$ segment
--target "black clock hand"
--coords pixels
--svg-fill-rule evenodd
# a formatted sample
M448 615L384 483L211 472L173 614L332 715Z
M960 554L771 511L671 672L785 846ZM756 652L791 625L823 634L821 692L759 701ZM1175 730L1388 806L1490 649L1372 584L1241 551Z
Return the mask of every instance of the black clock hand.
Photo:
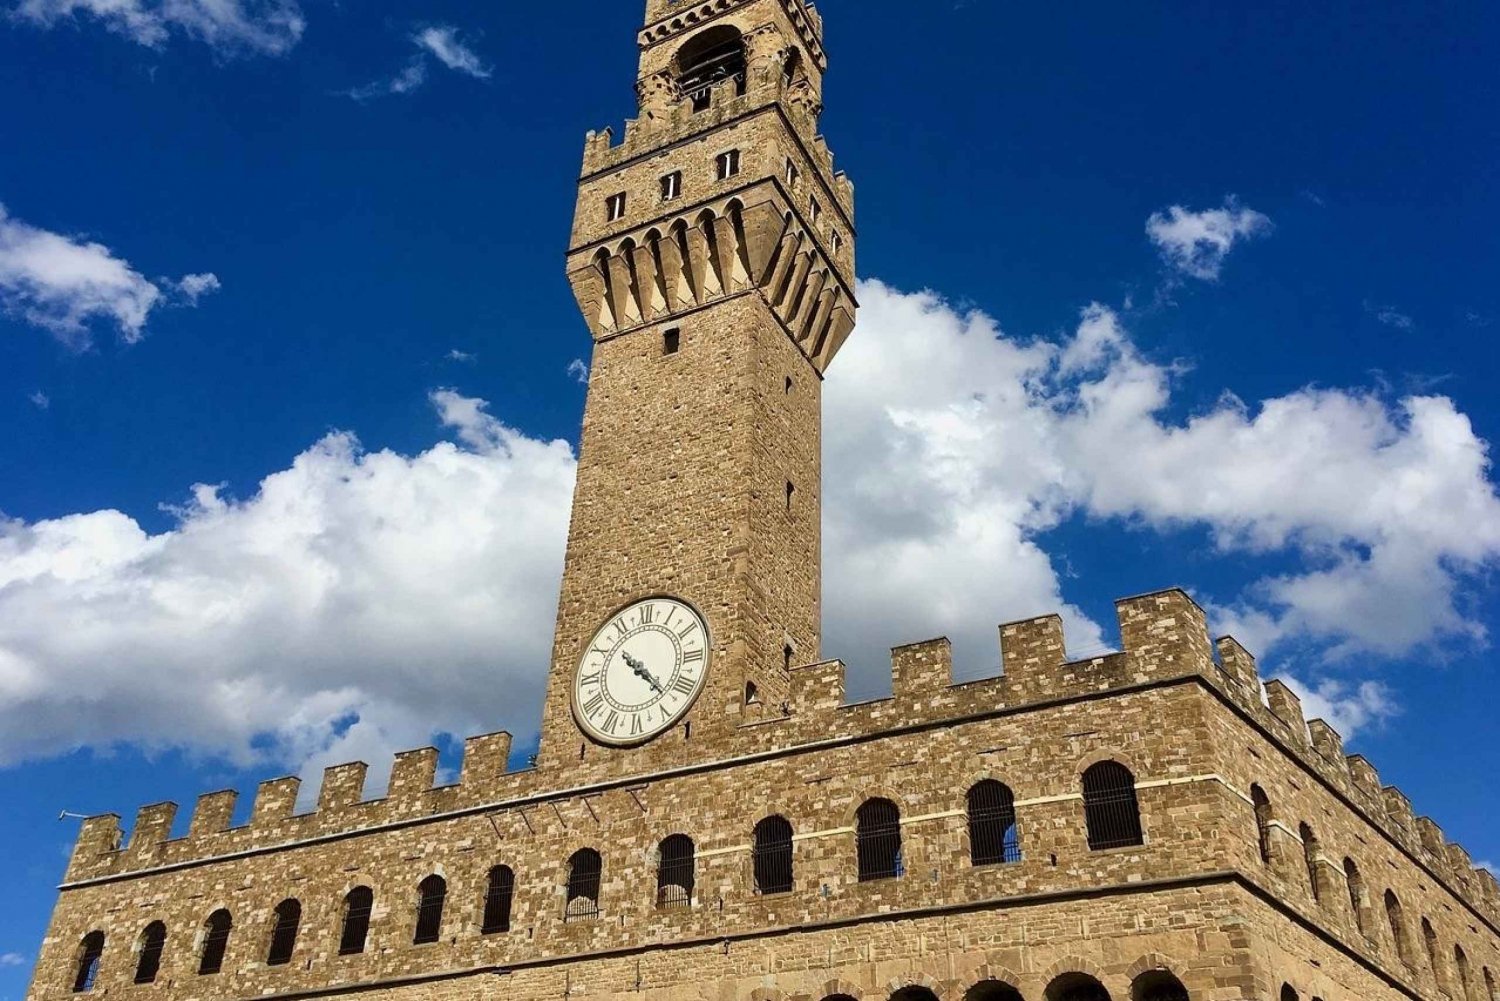
M645 663L631 656L627 651L622 651L622 657L636 675L646 681L660 694L665 694L663 687L646 668Z

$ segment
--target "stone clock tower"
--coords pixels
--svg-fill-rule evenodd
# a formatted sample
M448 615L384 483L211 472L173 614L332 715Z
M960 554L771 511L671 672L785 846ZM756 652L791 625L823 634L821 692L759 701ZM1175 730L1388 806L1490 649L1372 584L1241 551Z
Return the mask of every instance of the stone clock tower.
M595 342L539 764L596 774L725 756L734 729L778 711L788 692L790 666L820 659L821 384L824 372L855 325L853 190L818 133L825 59L819 13L801 0L648 0L646 25L639 35L638 115L619 140L609 130L589 135L567 263L569 279Z

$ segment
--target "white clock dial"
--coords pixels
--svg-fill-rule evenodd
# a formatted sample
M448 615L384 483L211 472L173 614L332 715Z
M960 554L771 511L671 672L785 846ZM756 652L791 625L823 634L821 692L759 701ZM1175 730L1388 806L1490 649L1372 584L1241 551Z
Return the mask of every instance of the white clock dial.
M688 712L703 688L711 654L711 639L706 621L691 606L678 599L661 597L641 600L617 612L598 630L580 660L573 687L573 711L578 724L593 739L613 746L643 743L669 729Z

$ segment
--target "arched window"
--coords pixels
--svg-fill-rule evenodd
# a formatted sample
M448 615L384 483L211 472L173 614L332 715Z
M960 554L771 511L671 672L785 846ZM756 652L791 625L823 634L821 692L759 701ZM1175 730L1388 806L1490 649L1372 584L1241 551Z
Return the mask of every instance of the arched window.
M1113 760L1092 765L1083 775L1084 808L1090 849L1096 851L1144 844L1144 839L1134 777L1126 767Z
M1299 825L1299 835L1303 845L1304 859L1312 894L1315 901L1321 902L1317 857L1318 851L1318 839L1311 826L1304 822Z
M1154 970L1145 973L1136 978L1132 985L1132 1001L1189 1001L1189 995L1185 987L1175 975L1165 970Z
M978 866L1018 862L1021 858L1013 794L1007 786L995 780L983 780L969 789L967 796L967 815L972 865Z
M1092 976L1080 973L1069 973L1056 978L1045 990L1045 1001L1110 1001L1110 996L1102 984Z
M1263 863L1269 865L1272 861L1271 827L1273 816L1272 806L1267 795L1259 785L1251 785L1251 794L1257 828L1258 849Z
M228 910L221 909L212 913L206 923L198 971L200 975L216 975L222 970L233 925L232 916Z
M1280 993L1280 1001L1299 1001L1299 996L1297 991L1288 984L1284 984Z
M483 935L510 931L511 918L515 881L513 872L508 866L500 865L491 869L488 878L482 929Z
M164 923L157 921L148 925L142 932L134 982L141 985L154 983L159 975L168 930Z
M1387 890L1384 896L1384 906L1394 946L1400 959L1411 966L1411 958L1409 945L1406 935L1402 906L1399 899L1393 891Z
M88 934L81 940L78 955L72 989L74 993L84 993L92 990L97 980L102 956L105 944L105 933L97 930Z
M891 995L890 1001L938 1001L937 996L928 988L921 986L908 986Z
M599 901L602 870L602 858L596 850L584 848L578 851L569 859L569 872L566 893L565 921L595 920L601 911Z
M658 870L657 907L663 909L681 909L691 907L694 882L695 848L693 841L685 835L675 834L662 841L658 849Z
M1465 952L1460 945L1455 945L1454 952L1454 968L1458 981L1457 986L1459 999L1471 999L1470 972L1469 962Z
M364 953L366 947L374 901L373 890L362 885L351 890L345 897L339 954L344 956Z
M1446 987L1435 931L1428 918L1423 917L1420 926L1424 944L1432 973L1440 988Z
M1488 967L1484 967L1482 972L1485 985L1487 1001L1500 1001L1500 993L1497 993L1496 981L1491 971Z
M753 865L755 888L760 894L772 894L790 892L793 888L793 827L784 817L774 815L764 819L757 824L754 830Z
M424 879L419 885L415 928L413 944L429 944L440 940L444 906L446 902L447 885L443 877L433 874Z
M1023 1001L1022 995L1014 986L997 980L986 980L976 984L964 994L963 1001Z
M1364 910L1365 890L1362 876L1357 865L1353 859L1346 857L1343 864L1349 898L1356 925L1360 933L1368 936L1369 932L1366 927Z
M720 25L701 32L687 41L677 55L674 64L676 80L680 93L689 98L695 111L700 111L710 107L712 86L724 80L733 79L737 81L737 91L743 94L746 80L746 58L743 37L738 29L730 25Z
M899 811L895 804L885 799L871 799L861 805L856 815L858 881L867 881L899 877L904 872Z
M302 915L301 903L295 899L289 899L279 903L274 912L274 925L267 960L267 966L277 966L288 965L291 961L294 953Z

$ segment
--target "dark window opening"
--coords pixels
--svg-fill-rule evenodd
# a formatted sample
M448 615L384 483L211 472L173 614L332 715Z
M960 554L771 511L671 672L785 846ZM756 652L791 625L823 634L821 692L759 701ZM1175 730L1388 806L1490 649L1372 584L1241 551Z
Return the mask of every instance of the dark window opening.
M784 668L790 672L795 651L789 642L783 649Z
M1252 785L1251 794L1257 828L1258 850L1264 864L1270 864L1272 860L1271 825L1273 811L1268 797L1260 786Z
M1393 892L1388 890L1384 897L1384 904L1387 920L1392 937L1393 943L1398 955L1407 965L1411 965L1409 944L1406 938L1402 907L1398 897Z
M899 809L891 801L884 799L872 799L864 803L857 812L856 823L858 878L860 882L899 877L904 875Z
M984 780L972 787L967 794L967 813L972 865L979 866L1020 862L1021 857L1013 793L1005 784L992 780Z
M679 328L672 328L663 332L663 355L673 355L680 352L681 344L681 333Z
M974 985L963 997L963 1001L1023 1001L1022 995L1016 988L1009 984L995 980L987 980Z
M289 899L278 905L274 912L275 922L267 960L267 966L279 966L289 964L292 959L298 934L302 912L300 902L294 899Z
M794 385L794 379L790 376L786 376L784 391L786 395L790 395L792 393Z
M754 830L753 865L755 889L760 894L774 894L790 892L793 888L793 830L790 822L780 816L772 816L759 821Z
M686 835L671 835L661 843L658 850L658 870L657 905L658 909L685 909L691 907L694 883L695 853L694 843Z
M679 171L668 174L661 178L661 195L663 201L675 200L681 196L683 174Z
M788 481L785 488L786 500L786 509L789 513L792 510L795 488L794 484Z
M1094 765L1085 772L1083 778L1084 805L1090 850L1097 851L1144 844L1144 839L1134 777L1128 769L1117 762L1107 761Z
M507 866L502 865L492 869L489 874L485 903L482 930L483 935L510 931L515 880L513 871Z
M566 890L565 921L595 920L599 915L600 911L599 901L602 870L602 859L598 852L591 849L581 849L569 859L569 872Z
M1349 897L1352 911L1358 930L1365 935L1369 934L1365 924L1364 903L1365 892L1362 876L1357 865L1352 858L1346 858L1343 863Z
M1440 988L1445 988L1445 978L1439 956L1436 933L1429 919L1424 917L1421 922L1421 928L1430 968Z
M413 940L413 944L429 944L439 941L447 891L446 881L440 876L434 874L423 880L418 886L418 901L415 930Z
M818 224L821 218L822 212L822 206L816 198L812 198L810 202L811 210L811 216L814 227Z
M233 923L231 913L221 909L213 913L208 920L198 971L200 975L212 975L220 973L223 967Z
M625 193L621 192L613 195L606 199L607 219L611 222L618 221L624 218L626 213L627 197Z
M753 681L747 681L745 686L744 705L756 705L760 704L760 698L757 686Z
M743 39L738 29L728 25L707 29L691 38L678 53L675 63L679 92L689 97L694 112L706 110L711 106L713 86L730 79L736 80L736 94L744 94L746 79L746 61Z
M1284 984L1280 993L1280 1001L1299 1001L1299 995L1297 991L1288 984Z
M785 178L788 188L795 190L800 178L800 171L792 159L788 158L785 165Z
M736 149L718 155L716 159L716 174L719 181L727 180L739 174L741 169L741 152Z
M351 955L363 953L366 947L374 900L371 888L361 886L353 889L345 897L339 955Z
M1136 979L1132 986L1132 1001L1189 1001L1189 995L1185 987L1176 976L1166 970L1157 970L1144 973Z
M164 923L157 921L147 926L142 933L140 949L134 981L137 984L149 984L155 982L160 971L163 953L167 936L167 929Z
M1319 881L1317 854L1318 850L1318 840L1314 831L1307 823L1301 823L1299 827L1299 835L1303 844L1304 858L1311 891L1315 902L1321 902L1321 893Z
M79 957L72 989L74 993L84 993L92 990L97 980L102 956L105 944L105 934L101 931L94 931L85 936L80 945Z
M1110 995L1100 982L1091 976L1079 973L1068 973L1058 978L1048 987L1045 993L1046 1001L1110 1001Z

